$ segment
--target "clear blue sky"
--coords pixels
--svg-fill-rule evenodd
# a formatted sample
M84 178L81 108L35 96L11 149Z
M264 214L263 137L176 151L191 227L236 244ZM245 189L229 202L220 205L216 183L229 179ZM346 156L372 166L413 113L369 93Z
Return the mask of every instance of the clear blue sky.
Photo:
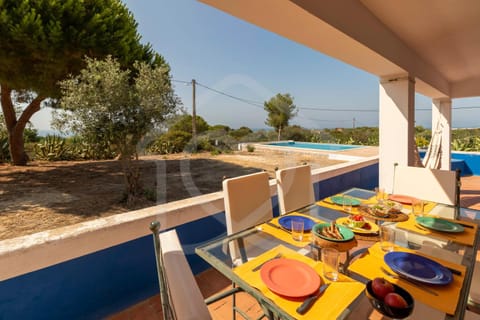
M378 81L377 77L308 48L231 16L214 8L192 0L123 0L135 17L143 42L149 42L157 52L164 56L171 66L173 79L183 81L195 79L198 83L236 97L256 102L249 104L216 93L201 86L197 86L197 114L203 117L210 125L224 124L234 128L245 126L252 128L265 128L266 113L261 104L278 93L290 93L299 109L298 115L290 123L310 128L352 127L354 117L356 126L378 126ZM480 109L453 111L453 127L478 127ZM187 111L191 113L192 99L192 87L175 81L175 91L182 101ZM417 123L426 127L431 127L431 112L419 110L417 114ZM478 99L454 100L453 107L479 106ZM430 109L430 100L421 96L416 96L416 109ZM47 116L45 112L33 119L37 128L46 125ZM338 111L310 110L331 108ZM351 109L359 111L339 111L338 109ZM369 110L374 112L363 112L359 110Z

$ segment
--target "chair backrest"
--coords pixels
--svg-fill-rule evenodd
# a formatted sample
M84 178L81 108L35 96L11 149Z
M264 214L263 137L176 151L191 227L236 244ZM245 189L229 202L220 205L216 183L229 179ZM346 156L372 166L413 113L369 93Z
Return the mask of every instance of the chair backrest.
M278 196L279 205L281 214L295 210L306 206L312 204L315 200L313 184L311 174L311 169L310 165L302 165L299 166L282 169L277 170L276 173Z
M164 279L158 279L165 282L168 296L168 301L162 301L162 307L166 302L172 307L175 319L182 320L211 319L210 313L188 263L186 259L175 229L158 234L158 224L157 222L156 233L152 227L155 244L157 257L157 268L159 271L159 277L164 277ZM164 310L164 319L169 319L166 314Z
M230 234L240 231L272 218L273 214L269 182L269 177L267 172L260 172L227 179L223 180L223 188L225 208L226 215L227 233Z
M226 179L223 182L223 189L226 219L227 233L230 234L241 231L248 228L266 221L273 218L273 212L270 192L269 177L267 172L259 172L257 173ZM241 254L238 243L234 242L229 244L231 257L234 261L239 258ZM242 254L243 260L245 258Z
M393 193L406 195L426 200L453 205L459 205L459 172L453 171L432 169L417 167L400 166L398 165L395 167Z

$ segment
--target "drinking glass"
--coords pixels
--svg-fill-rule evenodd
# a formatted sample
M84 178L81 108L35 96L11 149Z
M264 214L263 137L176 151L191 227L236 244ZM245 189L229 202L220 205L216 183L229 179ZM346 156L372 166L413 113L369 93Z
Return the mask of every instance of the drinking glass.
M376 199L378 203L383 203L386 197L386 194L384 188L376 187L375 189Z
M424 212L424 203L423 201L418 199L414 199L412 202L412 214L416 217L418 217L423 216Z
M301 241L303 240L304 232L304 220L300 219L292 219L291 222L292 226L291 230L292 235L292 239L296 241Z
M348 195L343 195L342 200L342 207L345 212L350 213L351 213L352 209L353 197L352 197Z
M388 252L394 251L395 238L396 234L394 229L383 224L380 228L380 246L383 251Z
M339 251L333 248L321 248L321 259L323 263L323 273L324 277L332 281L337 281L339 276Z

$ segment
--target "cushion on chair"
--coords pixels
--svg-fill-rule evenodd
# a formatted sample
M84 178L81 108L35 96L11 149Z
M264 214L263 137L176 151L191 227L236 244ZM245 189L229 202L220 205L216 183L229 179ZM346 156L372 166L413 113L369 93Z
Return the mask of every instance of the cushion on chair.
M442 170L402 166L396 166L395 171L394 184L393 193L410 196L430 201L453 205L456 205L457 181L457 176L455 171Z
M232 234L268 220L272 218L273 214L270 191L269 178L267 171L251 174L224 180L223 185L227 230L228 234Z
M282 214L301 208L311 204L315 201L313 185L311 174L311 169L310 165L298 166L277 170L276 175L277 180L278 198L281 215Z
M273 218L269 179L268 173L264 172L255 173L227 179L223 181L223 188L225 209L226 219L227 233L232 234L262 223ZM241 251L238 242L229 242L230 255L234 264L237 264L241 256Z
M177 319L182 320L196 320L211 319L211 317L202 295L182 249L175 229L170 231L164 232L159 235L164 263L166 277L173 306Z

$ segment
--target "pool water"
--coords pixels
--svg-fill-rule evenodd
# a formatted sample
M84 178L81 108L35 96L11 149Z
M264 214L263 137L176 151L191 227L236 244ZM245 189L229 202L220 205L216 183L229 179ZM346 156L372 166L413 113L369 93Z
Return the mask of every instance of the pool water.
M337 151L353 149L361 147L361 146L346 145L336 144L314 143L300 142L296 142L292 141L290 142L278 142L268 143L267 145L286 147L301 148L305 149L324 150Z

